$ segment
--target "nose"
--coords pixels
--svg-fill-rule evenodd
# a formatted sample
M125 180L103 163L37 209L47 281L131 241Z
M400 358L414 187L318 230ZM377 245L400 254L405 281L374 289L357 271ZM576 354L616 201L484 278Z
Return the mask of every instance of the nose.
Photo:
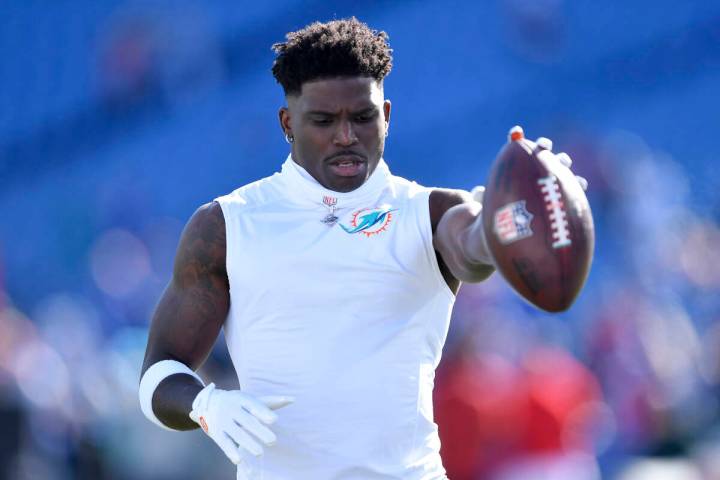
M334 136L333 141L334 145L345 147L353 145L359 141L353 130L352 126L352 122L346 120L342 120L339 124Z

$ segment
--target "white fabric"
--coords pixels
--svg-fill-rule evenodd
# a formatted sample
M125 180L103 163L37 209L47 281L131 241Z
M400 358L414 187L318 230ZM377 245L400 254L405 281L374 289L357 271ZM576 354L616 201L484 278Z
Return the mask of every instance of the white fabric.
M277 420L277 415L271 410L280 408L292 402L292 398L284 397L266 397L257 399L238 390L228 391L217 389L213 382L199 392L193 402L190 418L201 426L204 432L213 439L232 462L238 465L242 460L242 449L256 456L263 454L263 444L267 446L275 445L276 435L267 427Z
M382 161L366 183L349 193L327 191L288 157L280 173L245 186L218 200L224 213L227 233L227 267L232 305L225 325L226 340L243 391L252 395L292 395L297 401L278 412L279 417L273 428L278 442L258 458L247 458L247 477L267 480L292 479L401 479L434 480L446 477L439 454L439 440L432 410L433 377L446 337L454 296L442 277L433 247L428 201L431 190L393 175ZM322 198L336 199L337 224L329 226L320 221L331 211Z
M152 401L153 395L159 384L166 378L175 374L187 374L197 379L200 383L204 385L204 383L200 377L186 365L180 362L173 360L163 360L154 364L148 368L142 377L139 389L139 398L141 409L145 416L151 421L164 429L174 431L161 422L156 416L152 408Z

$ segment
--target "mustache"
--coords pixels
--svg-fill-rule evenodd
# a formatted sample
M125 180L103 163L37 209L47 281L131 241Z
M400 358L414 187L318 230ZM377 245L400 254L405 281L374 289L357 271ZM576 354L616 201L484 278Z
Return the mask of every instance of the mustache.
M325 158L325 162L328 163L340 157L349 156L354 156L359 158L365 161L367 160L366 156L360 153L353 150L342 150L331 155Z

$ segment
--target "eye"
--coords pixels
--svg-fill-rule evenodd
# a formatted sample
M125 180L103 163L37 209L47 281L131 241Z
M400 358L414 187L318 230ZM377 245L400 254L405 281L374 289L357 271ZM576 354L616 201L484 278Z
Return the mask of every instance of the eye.
M328 125L332 123L332 119L331 119L327 117L316 117L311 119L312 123L316 125L323 126Z
M374 120L376 116L375 113L365 113L367 114L362 114L355 117L357 122L362 123L366 123L370 122Z

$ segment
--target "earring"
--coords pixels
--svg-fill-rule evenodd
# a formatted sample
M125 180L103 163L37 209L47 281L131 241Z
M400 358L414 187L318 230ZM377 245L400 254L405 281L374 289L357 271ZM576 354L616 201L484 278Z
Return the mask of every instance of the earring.
M294 136L288 133L285 134L285 139L288 144L292 144L294 141Z
M386 139L389 135L389 129L386 129L384 135Z

